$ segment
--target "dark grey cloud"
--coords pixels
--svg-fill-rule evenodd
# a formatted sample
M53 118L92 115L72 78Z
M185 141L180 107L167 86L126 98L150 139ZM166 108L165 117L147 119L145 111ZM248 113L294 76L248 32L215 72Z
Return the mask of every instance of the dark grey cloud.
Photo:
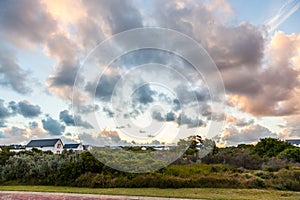
M0 15L0 35L9 39L14 42L18 45L22 45L25 43L41 43L45 41L49 35L56 30L56 21L51 18L51 15L46 11L45 6L41 1L30 0L24 1L20 1L16 0L10 1L5 0L0 2L0 7L2 11Z
M15 53L11 49L5 48L2 46L0 46L0 86L12 89L18 93L23 94L27 94L31 92L32 91L29 87L27 83L28 79L28 72L24 71L18 63L18 60Z
M6 107L4 104L4 100L0 99L0 127L6 127L5 122L6 124L6 119L10 117L13 113L12 112L9 108L10 107Z
M149 84L143 84L134 91L132 98L133 98L133 102L137 102L141 104L146 105L152 103L154 100L153 96L158 93L156 92L150 88Z
M36 105L31 105L30 103L23 101L18 103L18 108L19 108L18 110L19 114L20 114L26 118L31 118L39 116L42 113L41 110L40 106Z
M199 103L204 102L209 100L210 98L209 90L206 88L202 86L200 89L200 87L194 88L190 87L186 84L180 84L175 90L177 96L180 102L184 105L188 105L192 103Z
M87 83L86 88L85 88L91 95L95 95L95 97L102 101L106 101L106 102L110 100L112 96L115 86L121 77L118 75L112 75L112 76L104 74L105 75L102 75L98 83L98 84L95 82L91 82Z
M248 120L248 121L244 119L241 120L236 123L236 126L242 127L250 125L254 123L254 122L253 118L252 120Z
M72 99L77 100L76 98L81 96L73 96L72 91L76 79L83 84L85 80L82 79L81 74L77 74L80 64L78 51L79 53L80 49L77 42L73 41L72 39L61 33L55 33L57 34L52 34L50 38L48 38L46 45L49 54L57 60L57 65L54 69L52 73L47 80L47 85L50 92L64 99Z
M103 109L102 109L105 114L106 112L106 116L112 118L113 118L115 114L111 109L107 107L103 107Z
M171 111L164 115L160 112L158 111L153 111L152 114L152 118L156 120L156 121L163 122L165 121L170 122L174 122L178 124L180 126L187 125L188 128L192 128L199 127L207 125L206 124L202 119L192 118L183 113L181 113L177 116L174 112Z
M57 71L50 77L49 76L48 80L50 84L50 87L65 87L63 86L73 87L75 82L76 77L78 70L79 63L73 63L66 61L62 61L58 67Z
M105 0L88 1L85 4L88 13L95 18L104 22L109 26L113 34L117 33L134 28L143 27L142 17L140 12L136 6L134 1L113 0L107 1ZM101 10L101 12L98 11Z
M175 121L176 117L175 113L171 111L172 112L169 112L167 113L165 118L167 122L174 121Z
M173 102L173 107L174 111L179 111L181 108L180 101L178 99L174 99Z
M8 105L8 106L12 111L15 115L17 113L19 108L18 109L18 104L14 101L10 101Z
M75 124L75 123L74 119L72 115L69 115L69 112L66 110L62 111L61 111L59 115L59 119L65 123L66 125L70 125L74 126Z
M269 130L269 129L260 125L256 124L252 124L242 129L238 129L234 127L227 128L221 137L223 141L225 141L227 145L235 145L243 143L251 143L259 141L260 138L273 137L277 137L277 135Z
M41 110L40 106L36 105L32 105L32 104L26 101L21 101L17 103L13 101L10 101L7 107L7 111L9 108L9 115L13 116L11 115L19 114L26 118L33 118L38 116L42 113Z
M82 120L81 116L75 115L74 116L69 114L69 111L65 110L60 112L59 119L64 122L67 126L78 126L83 127L89 129L94 127L89 123L85 121Z
M219 37L215 37L214 44L217 44L211 48L207 48L209 52L219 69L224 70L231 68L235 68L245 66L252 67L257 67L261 60L263 56L264 46L265 41L264 40L261 29L249 23L243 23L233 27L219 26L215 30Z
M165 119L162 115L161 112L157 111L153 111L152 114L152 118L158 121L165 121Z
M55 136L61 136L65 130L65 126L59 123L59 121L53 119L49 116L47 116L45 117L47 118L42 120L43 128L47 131L48 131L49 134Z
M77 112L83 114L87 114L93 112L98 111L100 107L98 107L100 106L96 104L94 105L79 105L75 106L73 105Z
M29 127L30 129L34 129L38 128L38 123L35 121L31 122L29 122Z
M177 121L177 122L179 126L186 125L187 125L189 129L190 128L200 127L205 125L205 122L203 120L199 119L195 119L191 118L186 115L182 113L178 116Z
M9 110L4 104L4 100L0 99L0 117L1 119L9 117L11 114Z

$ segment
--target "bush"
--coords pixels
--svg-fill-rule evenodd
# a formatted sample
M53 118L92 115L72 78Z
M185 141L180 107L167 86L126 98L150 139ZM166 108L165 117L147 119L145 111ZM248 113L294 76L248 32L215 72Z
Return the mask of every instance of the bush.
M288 164L284 161L280 159L276 158L273 158L271 159L264 164L263 165L263 169L266 171L273 172L278 171L278 170L286 167L287 165Z
M300 162L300 148L294 148L292 149L286 149L279 154L278 157L282 159L286 160L290 162Z
M266 186L265 182L262 178L258 177L257 176L254 180L255 189L256 188L265 188Z
M281 170L277 172L275 177L274 178L269 180L269 183L271 187L282 190L287 190L300 191L300 170L296 170L290 171L292 170L281 169Z

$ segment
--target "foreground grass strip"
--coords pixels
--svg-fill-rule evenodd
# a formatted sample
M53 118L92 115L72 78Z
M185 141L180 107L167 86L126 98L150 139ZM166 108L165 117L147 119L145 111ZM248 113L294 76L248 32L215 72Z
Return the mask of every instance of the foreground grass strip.
M0 186L0 190L5 191L21 191L44 192L54 192L73 193L92 194L115 195L146 196L182 198L198 198L216 200L255 200L259 199L270 200L278 199L291 200L300 200L300 192L269 190L247 189L227 189L205 188L192 188L170 189L146 188L110 188L106 189L98 188L87 188L71 187L49 186Z

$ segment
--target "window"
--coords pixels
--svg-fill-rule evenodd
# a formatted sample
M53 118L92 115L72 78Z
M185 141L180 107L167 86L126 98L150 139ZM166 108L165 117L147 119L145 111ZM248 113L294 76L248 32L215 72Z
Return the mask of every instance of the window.
M59 144L58 143L57 148L61 148L61 144Z

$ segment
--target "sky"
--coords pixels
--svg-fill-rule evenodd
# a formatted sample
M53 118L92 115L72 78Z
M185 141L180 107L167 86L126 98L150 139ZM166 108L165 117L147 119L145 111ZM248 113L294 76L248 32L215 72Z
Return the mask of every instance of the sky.
M249 1L235 0L150 0L91 0L87 1L55 0L50 1L42 0L2 0L0 7L0 145L15 144L25 144L32 139L43 138L60 138L67 143L78 142L97 145L127 144L133 142L150 143L156 140L169 144L174 143L179 139L195 134L214 140L220 146L229 146L243 143L254 144L261 138L274 137L282 139L293 138L300 138L299 72L300 68L300 0L253 0ZM122 43L112 43L115 36L130 30L150 27L164 28L185 35L203 48L199 55L202 60L196 64L216 70L224 87L224 94L219 93L214 96L210 83L217 80L197 71L190 62L177 54L160 49L141 49L124 53L108 64L102 61L124 50L126 41ZM169 44L167 38L132 38L132 43L152 40L161 45L170 45L172 49L187 50L184 45L176 42ZM103 48L104 40L113 45L113 52ZM216 111L216 107L223 108Z

